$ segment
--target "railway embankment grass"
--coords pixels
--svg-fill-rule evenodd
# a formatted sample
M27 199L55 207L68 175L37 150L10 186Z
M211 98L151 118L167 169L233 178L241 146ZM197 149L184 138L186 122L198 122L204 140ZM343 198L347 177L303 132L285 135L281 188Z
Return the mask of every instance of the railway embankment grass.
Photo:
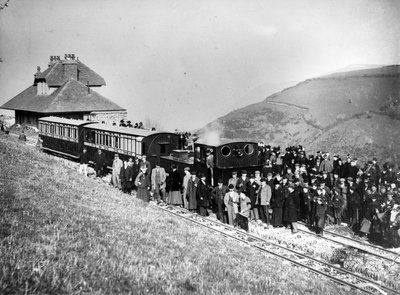
M82 177L63 160L40 152L33 147L25 145L14 138L0 134L0 294L84 294L187 294L191 293L230 294L348 294L349 290L341 287L324 278L276 259L248 246L217 235L205 229L175 218L116 190L95 179Z

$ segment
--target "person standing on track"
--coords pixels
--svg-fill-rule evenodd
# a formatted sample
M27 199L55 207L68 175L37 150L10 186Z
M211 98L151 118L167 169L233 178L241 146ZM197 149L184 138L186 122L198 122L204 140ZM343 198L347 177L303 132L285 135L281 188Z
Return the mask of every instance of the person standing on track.
M236 218L236 214L238 213L238 207L239 197L238 193L234 190L235 186L231 183L228 187L229 191L225 194L224 201L225 207L227 208L228 216L228 221L230 225L234 225L234 222Z
M260 206L260 217L263 222L266 223L267 227L269 226L270 222L269 214L269 210L272 193L271 187L267 184L267 180L263 177L262 179L261 177L261 185L259 194Z
M95 157L95 167L96 177L101 177L103 176L103 172L105 163L105 159L104 155L101 150L100 148L98 151L98 152Z
M156 199L158 203L162 201L165 202L166 196L166 173L164 168L160 166L160 165L159 161L155 164L155 168L152 169L151 176L151 182L152 186L153 196Z
M172 172L170 176L169 177L169 188L168 199L168 203L174 205L182 206L183 202L182 201L182 196L180 190L182 186L182 179L180 174L175 164L174 164L170 167L172 168Z
M284 203L283 212L283 221L291 227L292 233L296 233L298 232L297 225L297 209L299 206L299 197L298 192L296 189L295 185L291 183L288 187L288 195L287 195Z
M188 188L188 183L191 177L190 169L189 167L185 167L184 170L185 175L183 179L182 187L183 191L182 195L184 204L184 208L187 209L188 209L188 201L186 197L187 192Z
M123 163L118 154L115 154L112 168L112 183L114 187L119 187L117 188L121 189L120 174L121 169L123 165Z
M206 182L206 175L202 174L200 175L200 179L196 192L197 204L198 210L198 214L202 216L208 216L208 214L207 210L210 204L211 194L210 196L210 191Z
M147 170L146 166L142 166L138 175L135 180L135 184L137 187L137 198L140 199L145 202L149 202L150 200L150 194L149 192L151 188L150 178L147 172Z
M188 185L186 194L186 198L188 202L188 210L192 211L196 211L197 210L197 206L196 193L199 181L199 180L196 175L196 172L194 171L191 172L191 177L188 181Z
M82 174L82 173L86 176L87 176L88 160L88 156L86 148L83 148L83 150L80 156L80 162L79 173Z

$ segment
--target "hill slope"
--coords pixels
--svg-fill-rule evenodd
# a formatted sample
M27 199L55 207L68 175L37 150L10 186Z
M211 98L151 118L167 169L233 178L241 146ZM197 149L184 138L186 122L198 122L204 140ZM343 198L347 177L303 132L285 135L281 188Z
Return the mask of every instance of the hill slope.
M158 210L91 177L84 178L78 174L76 164L42 153L0 132L0 202L1 206L0 225L0 294L217 294L348 294L349 290L308 271L301 270L246 245L240 244L178 219Z
M400 123L400 66L396 65L376 68L337 73L307 80L268 97L263 101L234 111L209 124L199 131L200 136L205 136L207 131L218 128L222 137L256 139L274 145L287 146L297 144L305 145L311 151L323 149L333 152L348 153L357 152L358 156L366 158L376 154L383 158L394 157L393 154L398 154L400 150L400 139L399 135Z

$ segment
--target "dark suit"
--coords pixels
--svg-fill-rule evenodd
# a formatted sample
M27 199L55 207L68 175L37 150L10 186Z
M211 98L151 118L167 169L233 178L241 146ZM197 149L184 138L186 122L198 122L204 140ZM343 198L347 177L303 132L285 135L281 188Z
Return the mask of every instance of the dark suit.
M197 206L199 215L204 216L208 215L206 210L209 206L210 202L210 191L206 184L204 183L200 180L197 187L196 194Z
M95 165L96 177L98 177L102 176L104 172L105 160L105 155L103 153L99 154L97 153L95 157Z

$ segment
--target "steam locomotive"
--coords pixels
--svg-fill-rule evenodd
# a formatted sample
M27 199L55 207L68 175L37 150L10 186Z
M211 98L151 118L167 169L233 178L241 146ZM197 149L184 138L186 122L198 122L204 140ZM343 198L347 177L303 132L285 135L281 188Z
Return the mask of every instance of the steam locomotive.
M226 183L233 171L247 170L248 174L261 169L259 157L259 148L257 142L245 141L222 140L216 145L210 145L199 140L188 146L185 137L182 133L167 132L133 128L106 125L98 122L69 119L57 117L44 117L39 119L39 132L42 142L42 146L44 151L78 160L83 147L87 149L89 163L93 164L97 150L101 149L105 156L107 167L111 169L114 157L117 153L122 160L127 160L132 157L145 155L153 167L157 162L168 171L172 164L177 165L179 171L183 173L184 168L188 167L198 173L203 173L208 176L209 184L216 184L220 178Z

